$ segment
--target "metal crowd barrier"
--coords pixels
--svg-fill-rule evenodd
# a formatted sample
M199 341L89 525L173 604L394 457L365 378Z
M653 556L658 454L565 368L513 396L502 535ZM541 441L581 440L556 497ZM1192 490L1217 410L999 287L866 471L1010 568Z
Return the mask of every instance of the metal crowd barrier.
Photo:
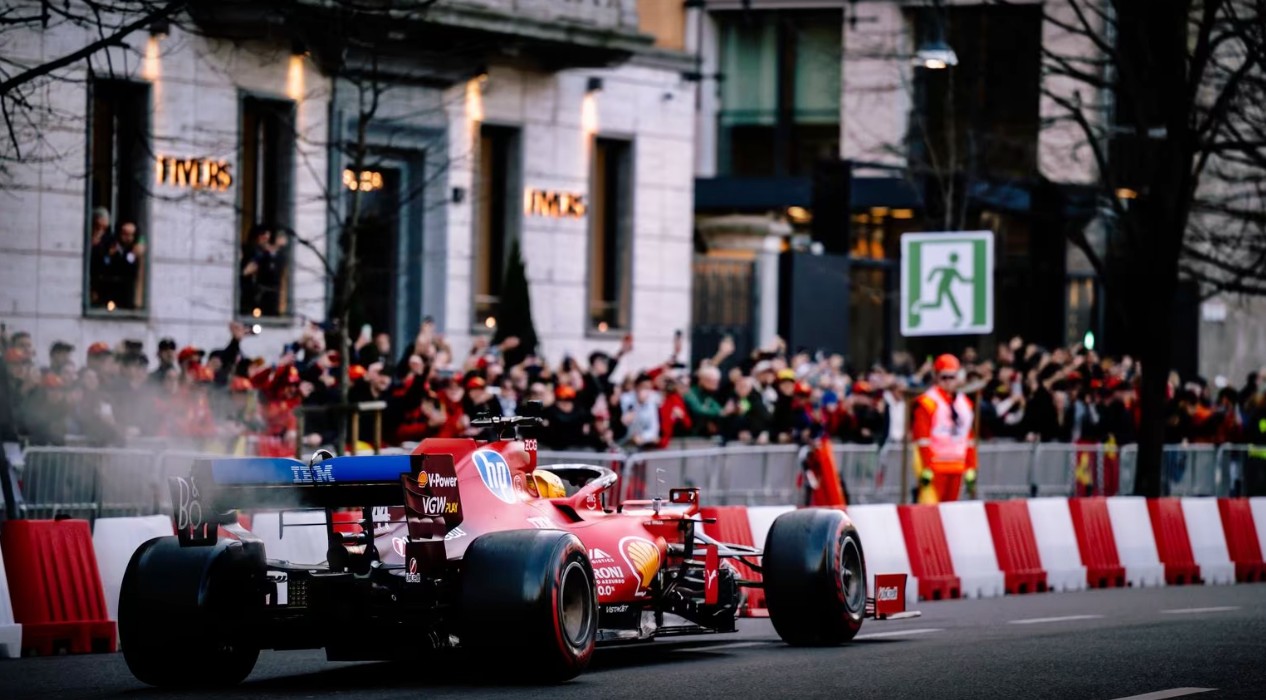
M86 518L151 515L172 512L166 477L187 474L195 460L225 456L191 451L70 447L31 447L24 450L14 470L18 483L17 514L25 518L51 518L59 515ZM614 501L654 497L678 486L699 486L709 505L796 505L804 496L798 482L804 452L791 444L764 446L733 446L626 453L540 451L539 464L586 463L610 467L622 477ZM1137 464L1137 447L1093 444L995 442L978 444L978 498L989 499L1036 496L1118 495L1132 493ZM1247 445L1165 445L1162 460L1162 490L1168 496L1225 496L1238 494L1249 454ZM832 450L851 503L890 503L908 501L910 495L900 493L901 469L908 469L913 452L891 442L883 446L838 444Z

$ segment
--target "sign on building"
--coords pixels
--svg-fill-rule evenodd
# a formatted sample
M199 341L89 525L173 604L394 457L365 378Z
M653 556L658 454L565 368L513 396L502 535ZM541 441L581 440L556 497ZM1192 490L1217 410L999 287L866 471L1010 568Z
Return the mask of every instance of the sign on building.
M988 334L993 331L994 289L994 267L993 234L990 230L969 232L908 233L902 236L901 289L901 331L903 336Z

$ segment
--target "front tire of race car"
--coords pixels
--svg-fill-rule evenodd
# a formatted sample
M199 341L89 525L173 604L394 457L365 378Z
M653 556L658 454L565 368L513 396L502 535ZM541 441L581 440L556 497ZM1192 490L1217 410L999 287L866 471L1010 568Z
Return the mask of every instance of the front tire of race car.
M142 544L134 553L126 569L120 593L118 626L124 659L135 678L147 684L165 688L214 688L236 685L251 673L259 654L259 647L241 637L238 623L264 603L258 587L263 565L238 542L221 542L213 547L180 547L176 537L160 537Z
M769 532L763 557L763 568L766 603L773 626L783 640L791 645L830 645L850 641L860 630L865 612L866 586L863 552L860 539L852 523L842 511L823 509L803 509L784 514L776 519Z
M592 568L585 548L574 534L556 530L526 530L489 533L474 540L465 553L460 605L461 613L460 639L463 646L480 654L492 653L504 661L522 661L519 678L531 681L560 682L575 677L589 664L594 648L597 629L597 601Z

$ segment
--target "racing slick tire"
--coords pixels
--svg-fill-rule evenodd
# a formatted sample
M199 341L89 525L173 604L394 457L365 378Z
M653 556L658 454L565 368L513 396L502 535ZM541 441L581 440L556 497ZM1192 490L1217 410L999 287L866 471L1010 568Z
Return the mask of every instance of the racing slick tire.
M478 654L493 653L498 659L522 661L522 678L559 683L574 677L586 668L592 656L597 634L597 599L593 571L585 548L574 534L556 530L523 530L489 533L475 539L467 549L463 562L464 571L460 597L461 622L459 635L462 645Z
M773 626L783 641L793 645L830 645L850 641L860 630L865 613L866 585L862 544L855 528L843 511L810 508L779 515L769 531L763 556L763 575L766 603Z
M120 594L118 626L124 659L135 677L146 684L167 688L211 688L235 685L249 676L259 655L259 647L243 637L240 622L254 610L263 608L264 598L260 586L264 571L262 559L251 555L242 543L222 541L213 547L180 547L177 537L162 537L149 540L135 551L125 571Z

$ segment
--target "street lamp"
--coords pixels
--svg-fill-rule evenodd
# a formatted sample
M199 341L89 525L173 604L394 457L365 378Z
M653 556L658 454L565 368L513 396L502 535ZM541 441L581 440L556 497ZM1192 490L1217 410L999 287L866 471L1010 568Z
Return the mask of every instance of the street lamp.
M921 42L915 54L913 61L914 65L932 70L941 70L958 64L957 55L945 39L945 23L944 10L941 6L940 0L936 0L932 9L925 11L923 17L932 19L932 35Z
M958 65L958 58L953 49L942 38L935 38L920 45L915 55L913 63L917 66L933 70L939 70Z

